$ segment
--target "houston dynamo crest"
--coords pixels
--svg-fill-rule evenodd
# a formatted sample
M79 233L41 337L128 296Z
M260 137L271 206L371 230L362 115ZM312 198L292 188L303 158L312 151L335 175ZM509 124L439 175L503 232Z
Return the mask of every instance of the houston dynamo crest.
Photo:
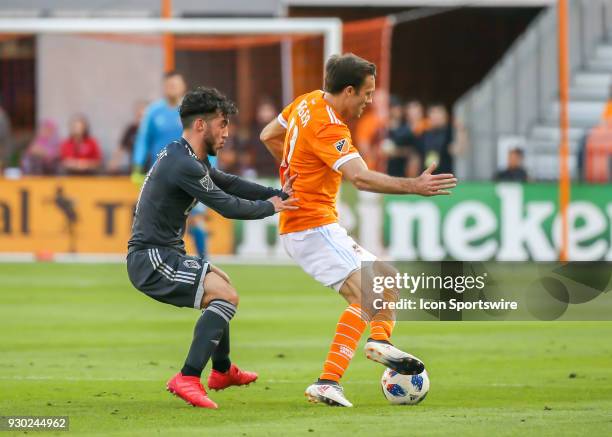
M343 138L335 143L334 146L337 151L341 154L344 154L348 152L349 147L349 143L347 139Z

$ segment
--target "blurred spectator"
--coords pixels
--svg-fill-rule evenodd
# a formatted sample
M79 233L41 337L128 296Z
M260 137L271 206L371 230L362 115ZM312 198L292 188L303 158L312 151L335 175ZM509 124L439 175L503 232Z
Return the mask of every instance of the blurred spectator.
M218 168L227 173L239 175L241 174L241 170L239 164L238 158L238 154L234 145L235 144L228 144L227 139L222 151L218 152L217 160Z
M378 147L385 137L385 122L388 117L387 113L388 95L381 90L377 90L373 99L372 104L367 107L362 115L356 122L354 130L355 134L354 136L355 144L361 155L369 168L374 169L379 167L381 152Z
M236 136L237 126L230 122L229 129L229 135L225 142L224 147L217 153L217 164L218 168L227 173L238 175L242 175L242 174L239 162L239 151L237 145L237 140Z
M136 103L135 108L134 119L125 129L121 138L120 142L114 151L112 156L108 165L108 172L112 174L130 174L132 170L132 160L134 145L139 125L142 119L146 106L146 102L141 101Z
M391 97L390 101L389 118L387 125L387 138L381 144L381 151L387 158L387 174L397 177L404 177L406 174L408 157L410 152L409 148L413 146L414 140L410 130L405 121L403 114L401 102L396 97Z
M10 155L12 152L12 144L11 127L10 120L2 106L1 107L2 102L0 100L0 171L4 168L9 166Z
M612 121L606 120L589 130L581 144L578 153L578 163L581 180L591 183L607 183L612 181Z
M49 119L45 119L40 124L35 137L26 150L22 159L21 166L24 174L39 175L48 175L57 173L57 169L59 161L59 149L60 141L57 126L55 122Z
M416 100L410 100L405 104L405 109L406 119L411 130L413 134L418 137L422 136L429 127L429 120L425 117L425 113L423 105L420 101Z
M412 147L408 148L409 155L407 161L406 176L411 177L415 177L419 176L422 170L424 143L423 144L424 134L429 127L429 122L425 115L425 111L422 103L417 100L409 100L405 106L405 113L407 124L412 137L411 142Z
M250 158L248 163L244 162L246 168L252 167L255 171L258 177L278 177L278 165L265 146L260 139L259 134L266 125L276 117L279 111L270 99L264 98L259 103L256 108L255 115L255 120L251 129L248 133L248 137L245 143L246 148Z
M524 168L524 153L522 149L518 147L515 147L508 151L507 168L498 172L496 180L500 181L519 182L526 182L528 178L526 170Z
M465 130L459 122L456 122L454 126L450 123L448 113L444 105L440 104L432 104L428 110L429 129L423 134L423 145L424 167L428 167L433 161L438 163L436 173L453 173L453 158L462 152L467 143Z
M62 171L67 174L78 175L95 174L99 168L102 162L102 157L100 148L97 141L91 136L88 121L83 115L77 115L71 120L69 132L69 138L62 143L60 150L60 160Z
M578 178L582 181L587 180L586 174L587 146L591 137L601 137L602 133L605 137L606 131L612 131L612 84L610 84L610 88L608 90L608 100L601 115L601 119L599 123L586 130L578 142L577 164L578 170Z
M165 97L150 104L147 108L139 126L134 146L132 179L139 184L144 180L144 173L155 160L158 153L169 143L181 137L183 129L181 123L178 108L186 91L186 84L182 75L176 72L169 72L164 75L163 92Z
M237 121L235 124L230 124L230 129L236 133L227 138L232 140L232 148L236 155L236 159L233 163L236 173L234 174L250 179L258 178L257 172L254 167L254 157L250 150L249 146L253 133L248 127L239 125Z

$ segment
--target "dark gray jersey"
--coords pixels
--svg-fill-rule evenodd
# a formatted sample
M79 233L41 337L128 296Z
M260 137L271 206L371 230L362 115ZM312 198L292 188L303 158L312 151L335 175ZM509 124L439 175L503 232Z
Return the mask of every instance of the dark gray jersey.
M136 207L132 229L132 236L128 243L128 251L153 247L169 247L185 253L183 237L185 232L186 220L191 210L198 201L228 218L241 219L259 219L273 215L275 211L272 203L264 200L274 196L287 197L282 191L260 185L223 172L210 166L208 160L200 162L187 141L182 138L166 146L159 154L157 160L146 176Z

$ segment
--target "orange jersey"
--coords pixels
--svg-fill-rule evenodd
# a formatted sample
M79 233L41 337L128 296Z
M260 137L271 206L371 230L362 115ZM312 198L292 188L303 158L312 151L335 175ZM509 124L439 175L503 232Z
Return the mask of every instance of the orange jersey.
M280 170L281 178L284 184L284 172L288 166L290 175L299 174L293 185L294 197L298 198L298 210L282 211L280 215L280 234L300 231L337 222L338 218L336 202L342 178L339 167L351 159L360 158L359 153L352 143L350 131L347 126L323 98L324 92L319 90L298 97L278 115L278 121L287 129L284 146L283 159Z

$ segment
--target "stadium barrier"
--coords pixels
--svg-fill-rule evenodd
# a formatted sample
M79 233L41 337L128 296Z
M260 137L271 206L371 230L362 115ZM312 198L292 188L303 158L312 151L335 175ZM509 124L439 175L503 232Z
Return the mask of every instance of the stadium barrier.
M362 245L375 253L397 260L428 260L459 259L465 261L490 259L520 261L527 260L548 261L557 260L560 241L560 223L556 184L500 184L484 183L465 183L450 196L427 198L411 196L382 196L357 191L348 184L343 186L339 203L341 222ZM124 254L130 233L132 215L138 192L137 187L127 178L30 178L0 181L0 253L33 253L43 256L54 253L101 254ZM612 260L612 202L607 185L575 185L569 212L570 232L570 258L574 260ZM255 221L229 221L210 211L207 218L210 253L214 256L236 255L267 260L282 259L286 257L277 235L277 216ZM264 180L265 185L274 185L274 181ZM188 250L194 252L188 237Z
M138 188L126 177L112 177L90 178L69 177L61 178L29 177L16 180L0 179L0 253L34 253L43 256L55 253L79 253L118 254L125 253L130 234L133 211L138 194ZM215 236L210 243L211 251L220 254L231 254L233 245L232 223L211 212L208 218L208 227Z

